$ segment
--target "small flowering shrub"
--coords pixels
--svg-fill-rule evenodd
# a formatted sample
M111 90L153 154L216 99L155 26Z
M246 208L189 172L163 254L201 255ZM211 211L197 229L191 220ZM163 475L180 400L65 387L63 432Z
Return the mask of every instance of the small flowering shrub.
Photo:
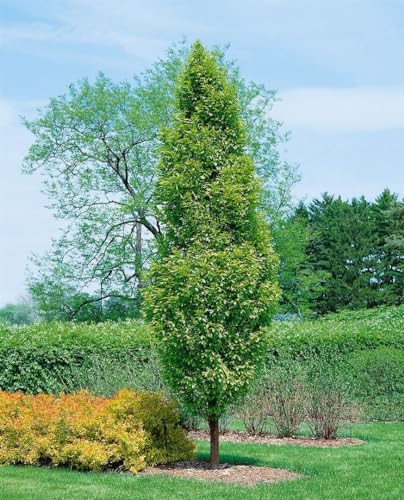
M194 452L194 445L186 436L179 424L179 416L174 403L165 401L161 394L137 393L127 390L122 390L112 399L100 398L85 392L57 397L43 394L34 395L0 392L0 463L7 464L51 465L55 466L62 465L76 469L98 471L117 468L135 473L150 465L193 458Z

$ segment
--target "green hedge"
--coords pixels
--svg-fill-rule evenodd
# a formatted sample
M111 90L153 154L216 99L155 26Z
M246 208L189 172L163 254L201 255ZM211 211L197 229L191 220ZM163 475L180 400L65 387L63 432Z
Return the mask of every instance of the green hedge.
M152 334L146 324L133 320L115 323L109 322L101 324L43 323L18 327L0 325L0 388L9 391L42 392L55 393L87 388L101 395L111 395L124 386L137 390L141 389L150 390L162 387L153 352ZM312 360L319 357L323 360L331 360L356 352L372 350L382 347L402 349L404 342L404 306L400 306L332 315L317 321L275 322L268 332L270 347L268 354L268 366L272 365L281 360L293 359L299 361Z
M116 323L108 322L102 324L64 323L39 323L20 327L0 325L0 388L12 392L20 390L31 393L45 392L54 394L63 391L68 392L97 383L100 389L96 392L112 394L122 386L122 379L131 379L141 372L149 362L151 349L151 334L147 326L141 322L125 321Z
M392 347L401 350L404 346L404 306L397 307L385 307L371 310L351 311L330 315L322 319L310 321L275 322L268 333L269 337L270 347L268 354L268 363L270 364L285 358L291 358L302 361L319 356L323 359L330 360L353 352L374 349L381 347Z
M345 312L328 316L321 320L294 322L275 323L269 332L270 346L267 358L268 369L280 365L291 368L297 363L310 371L317 372L323 363L336 366L342 377L350 386L351 391L362 410L362 418L373 420L404 420L404 389L403 385L404 365L403 347L404 343L404 306L361 311Z
M144 323L134 320L128 320L120 322L110 322L89 324L83 323L72 323L44 322L21 326L16 326L0 324L0 350L18 348L30 349L43 348L58 348L62 346L68 349L74 348L107 350L113 348L123 349L123 347L136 348L140 345L150 344L152 337L150 330Z
M404 420L404 351L401 349L396 349L392 347L379 347L379 348L363 351L354 352L346 357L345 369L349 373L356 392L357 399L361 401L365 413L369 419L384 420Z

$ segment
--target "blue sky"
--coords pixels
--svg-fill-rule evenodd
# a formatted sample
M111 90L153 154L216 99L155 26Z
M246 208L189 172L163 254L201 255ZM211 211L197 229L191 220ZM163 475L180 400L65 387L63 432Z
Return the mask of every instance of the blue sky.
M17 299L24 291L24 272L30 252L44 252L49 246L51 237L57 234L58 224L44 206L47 201L40 192L40 177L28 177L20 175L21 161L32 139L20 124L19 115L33 116L36 108L46 103L48 98L63 93L69 83L86 76L92 78L100 69L116 80L127 79L144 69L164 53L171 44L185 36L190 41L198 38L208 45L231 43L230 56L237 59L245 76L277 89L282 100L273 110L273 116L283 121L293 136L282 152L285 158L300 165L302 180L295 190L295 197L309 199L326 191L348 197L363 194L373 199L385 186L404 195L404 1L399 0L182 0L0 0L0 305Z

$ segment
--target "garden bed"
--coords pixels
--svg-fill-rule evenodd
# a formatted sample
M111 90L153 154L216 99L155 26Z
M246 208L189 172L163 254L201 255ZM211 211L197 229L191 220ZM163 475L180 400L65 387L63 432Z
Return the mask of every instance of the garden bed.
M182 461L175 463L152 467L148 467L140 475L161 474L190 479L194 479L212 481L218 481L230 484L240 484L246 486L253 486L259 483L271 483L288 480L295 480L303 477L299 474L282 469L244 465L221 464L213 469L209 463L200 461Z
M295 445L307 447L330 448L336 448L344 446L354 446L363 444L362 440L354 438L320 439L309 437L285 437L281 438L268 434L263 434L251 435L245 432L226 432L220 435L221 441L240 443L279 445ZM188 437L194 440L209 440L209 434L206 430L188 431Z

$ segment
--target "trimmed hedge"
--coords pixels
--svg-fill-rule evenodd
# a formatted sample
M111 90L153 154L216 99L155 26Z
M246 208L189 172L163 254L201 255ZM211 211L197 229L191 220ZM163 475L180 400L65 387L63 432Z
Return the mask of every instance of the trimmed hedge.
M357 399L361 401L366 415L371 420L404 420L404 351L390 347L379 347L379 348L363 351L354 352L346 357L346 370L352 378L352 382L357 394Z
M114 369L109 376L130 370L131 376L141 372L145 365L149 363L152 343L150 330L143 322L129 321L119 322L107 322L102 324L66 323L39 323L20 327L14 326L0 325L0 389L11 392L22 391L35 394L42 392L56 394L62 391L69 392L89 387L88 382L92 379L102 382L102 374L98 373L102 364ZM110 396L122 387L122 382L110 388L105 395ZM140 389L147 388L136 384L133 388Z
M279 365L290 369L297 364L314 373L324 364L337 367L345 383L349 385L353 397L362 409L362 418L373 420L404 420L404 393L402 381L404 372L404 358L402 354L404 343L404 306L370 310L345 312L331 315L317 321L300 321L275 323L269 332L270 346L267 357L267 365L269 369L274 368Z
M404 306L397 307L386 307L370 310L352 311L329 315L323 319L308 321L275 322L268 333L270 347L268 353L268 364L270 365L285 358L292 358L299 361L311 359L319 356L324 360L331 360L354 352L375 349L381 347L391 347L401 350L404 346Z
M91 323L77 323L43 322L20 326L0 324L0 350L17 348L21 348L33 350L37 348L58 348L62 346L67 349L78 348L85 350L107 350L126 347L131 349L150 344L152 340L152 335L148 326L144 322L133 320L127 320L119 322Z
M153 351L152 335L148 326L139 321L129 320L115 323L109 322L101 324L43 323L20 327L0 325L0 389L12 392L21 390L30 393L44 392L54 394L61 391L70 392L85 388L102 395L110 396L122 387L128 387L137 390L150 390L161 389L161 382ZM293 359L299 361L311 360L319 357L323 360L332 360L356 352L386 347L402 349L404 342L404 306L335 314L316 321L305 321L275 322L268 332L269 342L268 365L272 366L281 360Z

